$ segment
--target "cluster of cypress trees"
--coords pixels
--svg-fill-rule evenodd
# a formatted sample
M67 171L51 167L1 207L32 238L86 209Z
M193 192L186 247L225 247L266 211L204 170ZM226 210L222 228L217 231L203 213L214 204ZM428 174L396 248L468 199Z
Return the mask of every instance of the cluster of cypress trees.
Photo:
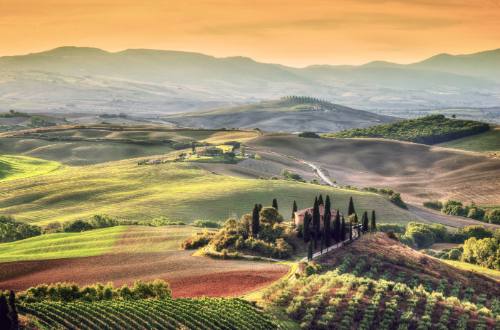
M261 211L263 207L262 204L255 204L252 213L252 217L251 228L252 236L256 238L258 236L260 229L260 211Z
M301 235L302 234L304 242L309 244L308 248L312 254L313 249L318 249L318 245L321 250L332 245L332 242L340 242L345 241L348 237L351 241L353 238L353 225L349 222L347 225L343 215L341 215L339 210L334 210L334 217L332 213L332 206L329 194L323 202L323 196L319 194L319 197L315 197L312 212L306 212L304 216L304 221ZM376 231L376 219L375 210L372 210L371 225L369 226L368 212L364 211L361 221L361 229L363 232ZM348 208L348 216L357 224L357 216L352 197L350 197ZM323 229L321 231L321 224L320 205L324 205ZM297 206L294 200L292 215L297 210Z
M0 329L5 330L19 330L19 322L17 310L15 303L15 299L16 300L14 291L11 290L9 294L8 301L4 294L0 292Z

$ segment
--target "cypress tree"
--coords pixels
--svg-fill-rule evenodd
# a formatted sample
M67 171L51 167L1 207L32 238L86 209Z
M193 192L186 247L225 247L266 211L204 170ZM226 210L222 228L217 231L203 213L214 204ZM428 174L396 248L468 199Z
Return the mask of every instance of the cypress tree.
M367 232L368 230L368 226L369 224L367 211L366 210L363 214L362 219L362 230L363 232Z
M370 228L372 232L375 232L377 230L376 227L376 217L375 210L372 210L371 223L371 228Z
M320 226L320 220L319 203L317 198L315 198L315 200L313 208L313 216L312 214L313 220L312 218L313 222L314 242L314 249L318 249L318 243L317 241L320 235L319 236Z
M349 223L349 240L352 241L353 237L353 227L352 223Z
M324 219L324 229L323 234L324 238L325 246L328 247L331 245L331 235L332 237L331 230L331 205L329 196L327 194L325 202Z
M309 261L312 260L313 256L313 251L312 242L309 242L308 247L308 259Z
M304 214L303 233L304 242L309 242L311 237L310 236L310 230L311 216L308 211Z
M10 319L9 316L9 308L7 302L7 300L3 293L0 293L0 329L11 329L12 324Z
M259 207L256 203L255 205L252 213L252 236L255 238L257 238L260 228L260 218L259 211L260 213Z
M261 211L263 207L262 204L258 204L258 212L260 212Z
M278 203L276 198L274 198L272 202L272 207L277 210L278 210Z
M15 298L16 300L15 294L13 290L11 290L9 294L10 317L11 323L11 329L14 330L18 330L19 328L19 321L17 309L15 303Z
M324 203L322 194L319 195L318 203L319 205L323 205Z
M348 214L347 215L349 216L355 213L355 210L353 200L351 195L349 202L348 210Z
M346 228L344 216L342 216L341 219L341 241L345 241L346 239Z
M292 209L292 218L293 218L298 209L296 201L294 199Z
M338 209L335 216L334 225L334 238L337 243L340 242L341 238L340 233L341 235L341 229L340 216L340 212Z

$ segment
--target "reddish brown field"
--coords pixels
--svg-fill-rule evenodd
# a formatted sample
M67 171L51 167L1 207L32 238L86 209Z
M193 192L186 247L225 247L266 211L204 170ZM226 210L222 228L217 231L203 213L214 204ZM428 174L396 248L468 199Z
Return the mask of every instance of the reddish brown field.
M82 285L98 282L112 282L117 286L124 284L129 284L139 279L143 280L164 279L170 282L174 297L211 296L236 296L265 286L285 275L288 270L287 266L269 263L233 260L218 260L202 257L192 257L189 251L173 251L162 253L112 254L94 257L37 261L29 261L6 263L0 264L0 289L24 290L39 283L74 282Z

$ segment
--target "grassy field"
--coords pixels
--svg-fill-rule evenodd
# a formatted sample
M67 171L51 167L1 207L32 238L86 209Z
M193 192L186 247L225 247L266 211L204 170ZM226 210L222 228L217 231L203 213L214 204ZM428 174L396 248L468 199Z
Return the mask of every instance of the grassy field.
M497 127L486 132L468 137L463 138L440 144L440 146L459 149L470 151L481 152L496 152L500 151L500 127Z
M481 266L459 261L449 260L440 260L450 265L462 270L466 270L485 275L493 278L500 281L500 271L486 268Z
M128 228L124 226L108 228L79 233L61 233L49 234L23 240L7 243L0 244L0 262L27 260L37 260L94 256L110 252L120 237Z
M293 199L297 201L299 208L311 207L315 195L329 193L332 197L334 207L346 211L349 197L353 196L357 211L376 209L379 221L387 222L406 222L414 218L407 212L395 206L382 197L371 193L345 190L310 184L279 180L246 179L214 174L200 169L193 164L183 163L172 163L138 166L135 159L81 167L67 167L58 171L56 175L39 176L26 180L7 181L0 184L0 214L11 215L18 220L41 224L53 221L64 221L91 217L96 214L105 214L122 219L145 220L160 216L164 216L172 220L181 220L189 222L199 219L212 220L222 220L250 212L255 203L270 205L273 198L278 198L284 217L290 217Z
M24 156L4 155L0 155L0 182L3 181L12 180L31 177L46 174L55 171L61 167L60 163L53 161L48 161Z

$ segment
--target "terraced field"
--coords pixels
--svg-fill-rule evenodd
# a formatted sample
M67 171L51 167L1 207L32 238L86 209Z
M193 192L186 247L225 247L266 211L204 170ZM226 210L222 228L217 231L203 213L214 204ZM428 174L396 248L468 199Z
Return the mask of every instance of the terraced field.
M218 221L250 212L255 203L270 204L273 198L277 198L286 217L290 214L293 200L297 201L299 207L310 206L318 193L331 194L334 207L346 211L349 197L353 196L358 212L375 209L380 220L384 222L407 222L415 218L377 194L332 188L312 184L278 180L246 179L214 174L187 163L167 163L156 165L137 165L137 160L125 160L83 167L67 167L58 171L57 175L38 176L25 180L6 181L0 184L0 214L11 215L17 220L40 224L45 224L52 221L64 221L89 218L96 214L106 214L119 219L140 220L149 220L163 215L169 219L189 222L199 219Z

